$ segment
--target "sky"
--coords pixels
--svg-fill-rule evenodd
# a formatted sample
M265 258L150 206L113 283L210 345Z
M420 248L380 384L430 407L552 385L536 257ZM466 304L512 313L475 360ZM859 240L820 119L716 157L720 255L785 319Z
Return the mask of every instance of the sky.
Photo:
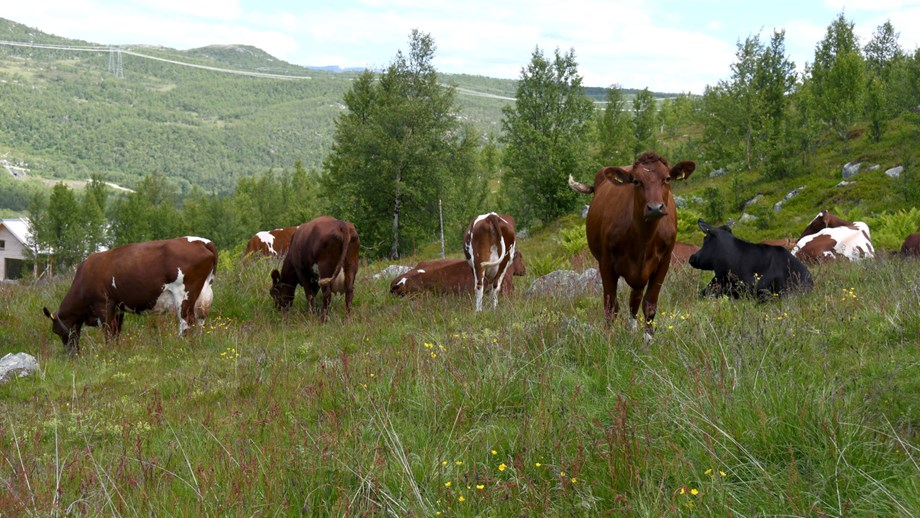
M182 50L216 44L243 44L258 47L276 57L297 65L355 67L381 71L393 61L399 51L406 55L412 29L431 35L436 47L433 63L438 71L518 80L537 49L545 56L573 51L584 86L635 88L659 92L703 94L705 87L730 78L738 42L755 35L766 45L775 30L784 30L787 56L801 72L807 62L814 61L814 50L840 12L852 23L862 45L869 41L878 26L889 20L900 35L899 43L909 53L920 47L920 0L506 0L30 0L4 2L0 16L51 34L103 44L153 44Z

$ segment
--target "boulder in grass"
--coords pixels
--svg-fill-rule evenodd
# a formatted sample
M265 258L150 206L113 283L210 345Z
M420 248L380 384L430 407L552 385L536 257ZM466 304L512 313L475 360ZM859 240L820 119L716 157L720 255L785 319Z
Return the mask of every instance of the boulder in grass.
M25 377L39 371L39 365L36 359L32 356L26 353L19 353L13 354L11 353L4 356L0 361L0 384L16 377Z
M545 275L535 280L527 291L528 295L545 295L575 297L580 295L589 290L594 293L601 288L601 279L597 269L590 268L581 273L570 270L558 270Z
M413 268L408 266L398 265L390 265L379 272L373 275L373 279L378 279L382 278L391 279L399 276L404 274Z

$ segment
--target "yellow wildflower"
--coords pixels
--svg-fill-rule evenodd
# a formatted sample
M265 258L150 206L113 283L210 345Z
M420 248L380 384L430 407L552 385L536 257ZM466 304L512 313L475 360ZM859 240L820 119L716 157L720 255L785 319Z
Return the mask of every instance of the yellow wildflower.
M455 460L455 464L458 466L462 465L462 461L461 460L457 460L456 462Z
M445 460L446 461L442 461L442 466L446 466L447 465L447 461Z
M491 454L493 455L497 455L497 451L493 449L492 451L491 449Z
M710 475L712 472L713 471L711 467L704 472L705 475Z
M692 495L696 495L700 492L696 489L694 488L690 491Z
M534 465L538 468L542 466L543 465L539 462L538 462Z
M679 492L679 494L684 495L686 493L686 489L682 487Z
M459 496L458 501L460 502L464 502L465 500L464 496L460 495L462 496Z
M450 487L452 484L452 482L450 481L446 482L444 484L445 487Z
M498 467L499 471L503 471L502 472L508 467L503 463L501 463Z
M719 473L721 477L725 477L726 475L726 473L725 472L720 470Z
M477 484L476 487L478 490L482 490L484 489L484 485L482 484Z

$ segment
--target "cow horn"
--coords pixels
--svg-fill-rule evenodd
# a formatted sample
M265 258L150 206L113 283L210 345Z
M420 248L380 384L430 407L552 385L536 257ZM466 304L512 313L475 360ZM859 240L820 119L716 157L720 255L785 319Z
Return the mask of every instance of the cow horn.
M55 315L46 308L48 307L43 307L43 311L46 316L52 320L55 320Z
M570 173L568 180L568 184L574 191L585 194L591 194L594 190L593 186L589 186L585 184L575 181L572 175Z

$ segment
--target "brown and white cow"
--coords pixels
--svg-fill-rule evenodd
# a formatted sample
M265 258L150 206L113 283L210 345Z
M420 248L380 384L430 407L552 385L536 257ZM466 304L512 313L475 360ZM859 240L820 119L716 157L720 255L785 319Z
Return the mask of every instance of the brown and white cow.
M690 177L696 166L693 161L683 161L670 168L666 159L653 152L646 152L630 167L607 166L599 170L592 186L576 182L570 176L569 185L578 192L594 194L586 219L586 236L590 250L598 262L604 291L603 302L605 317L609 323L616 318L620 307L616 295L618 279L623 277L632 290L629 299L631 317L635 319L641 303L646 323L646 336L650 338L660 290L670 265L670 261L676 238L676 208L671 192L670 182Z
M290 246L292 235L298 226L290 226L267 231L261 231L252 237L247 244L244 255L258 254L264 256L282 256L286 254Z
M466 294L474 292L475 284L471 267L465 259L441 259L421 262L407 272L397 277L392 281L390 290L392 294L403 296L411 293L430 292L437 293ZM506 296L513 294L513 276L522 276L526 274L521 252L517 251L512 262L511 270L512 276L505 276L501 286L501 295Z
M791 251L801 262L820 263L843 258L853 261L874 257L875 253L871 240L868 226L863 222L859 221L851 223L836 216L823 209L805 229L796 244Z
M171 239L128 244L103 252L93 253L78 266L72 285L55 314L43 307L44 314L52 320L52 329L73 354L78 352L80 332L83 325L103 327L107 339L118 336L121 330L125 312L175 312L178 318L180 336L198 320L206 318L213 298L212 285L217 266L218 253L214 244L207 239L189 236Z
M330 216L320 216L297 227L292 237L290 248L283 262L281 271L274 269L271 273L272 284L270 294L277 308L285 311L292 305L298 285L302 286L306 294L308 306L312 311L315 294L322 288L323 294L321 321L326 322L333 292L345 294L346 319L350 314L354 290L354 283L359 265L360 240L353 224Z
M499 291L505 277L511 267L516 250L515 220L510 216L491 212L476 217L470 224L464 234L464 254L472 271L476 311L481 311L483 294L487 287L492 294L493 308L497 307Z
M908 256L920 256L920 232L909 235L905 240L899 252L899 255L907 257Z

